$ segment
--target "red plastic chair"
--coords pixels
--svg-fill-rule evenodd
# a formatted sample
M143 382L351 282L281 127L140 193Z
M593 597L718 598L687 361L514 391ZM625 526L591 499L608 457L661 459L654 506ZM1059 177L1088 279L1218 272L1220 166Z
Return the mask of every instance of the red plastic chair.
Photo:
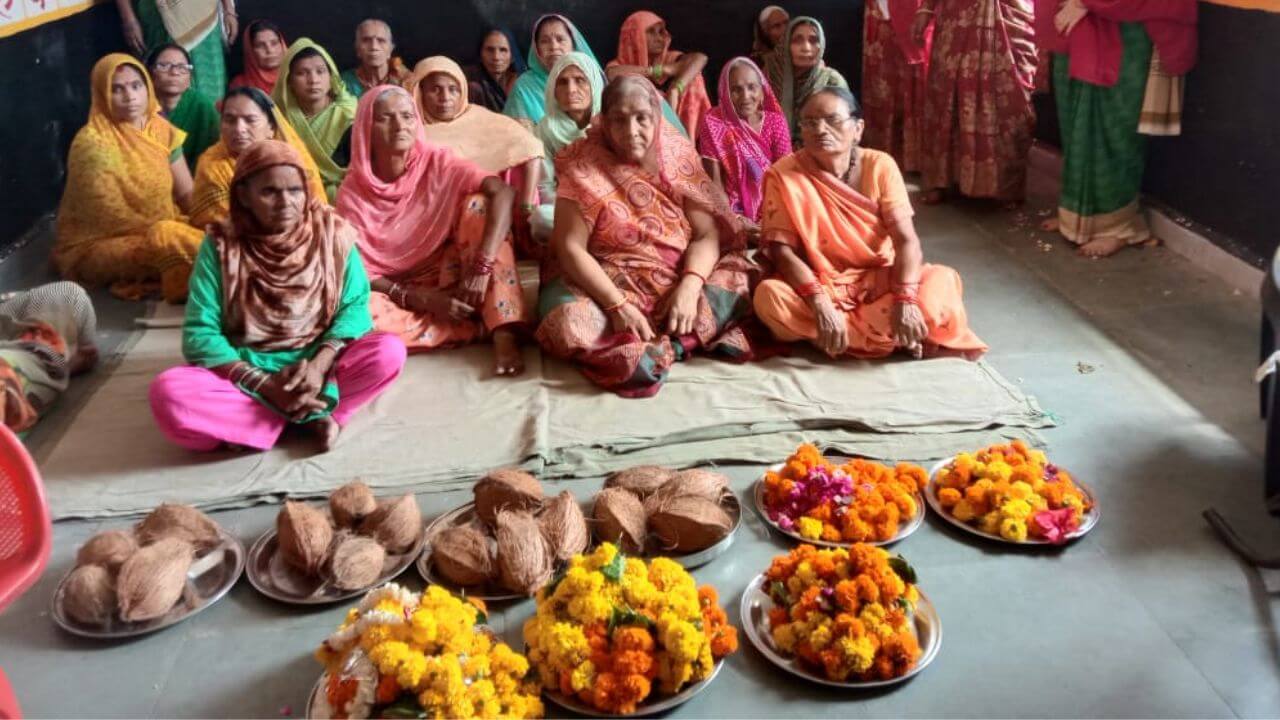
M22 442L4 425L0 423L0 613L37 581L47 564L51 549L51 521L40 474ZM4 675L0 670L0 719L22 717L15 695Z

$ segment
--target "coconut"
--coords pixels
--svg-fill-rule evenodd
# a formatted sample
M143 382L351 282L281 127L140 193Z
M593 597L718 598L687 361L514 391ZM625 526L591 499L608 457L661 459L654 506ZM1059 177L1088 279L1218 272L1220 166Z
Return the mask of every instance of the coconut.
M313 577L318 575L323 565L333 538L333 529L327 516L320 510L303 502L287 501L277 516L277 542L280 554L287 564Z
M411 494L406 494L401 497L381 505L376 512L370 515L366 523L375 538L389 553L396 554L407 552L417 543L422 531L422 516L415 497Z
M661 506L676 498L690 495L704 498L718 504L730 491L728 478L722 474L695 468L678 472L666 483L646 499L645 504L646 515L651 515Z
M69 575L66 581L63 602L64 611L73 619L84 624L99 627L105 625L108 619L115 613L117 602L115 586L110 573L104 566L93 564L86 564L75 568Z
M653 465L645 465L631 468L614 473L605 482L604 488L620 488L631 492L643 500L656 491L664 484L676 475L675 471L664 467Z
M542 536L537 520L529 513L502 510L498 512L496 534L499 575L503 586L512 591L531 596L551 579L553 572L553 558Z
M192 506L179 504L164 503L148 514L135 530L138 542L142 546L150 545L162 538L171 537L185 540L200 550L207 550L221 543L219 526L206 515Z
M683 553L704 550L728 535L733 525L732 519L717 503L696 495L684 495L667 500L657 507L648 517L648 527L661 543L664 550Z
M94 535L79 549L76 559L76 566L100 565L112 574L117 573L120 567L138 548L138 542L132 532L123 530L109 530Z
M133 554L122 566L117 581L117 592L121 619L128 622L149 620L161 617L168 613L180 599L187 579L187 573L195 556L195 548L189 541L173 537L166 537L142 548Z
M633 493L617 488L609 488L602 491L595 496L592 512L596 537L603 541L617 544L624 552L635 554L642 552L646 533L644 507Z
M441 575L450 582L462 586L476 586L485 584L494 576L495 570L490 538L474 526L466 525L442 530L432 538L432 562Z
M329 495L329 506L334 523L341 528L356 529L365 518L377 510L377 501L369 487L360 481L355 481L342 486Z
M383 546L373 539L342 531L336 535L330 555L330 577L334 586L342 590L360 590L375 584L382 573L386 555Z
M476 483L473 490L477 515L491 528L496 526L496 516L499 510L505 509L534 512L541 506L544 496L542 486L535 477L524 471L516 469L504 469L494 471Z
M538 518L540 530L555 560L567 561L576 555L585 551L589 543L589 533L585 518L574 496L568 491L564 491L545 505Z

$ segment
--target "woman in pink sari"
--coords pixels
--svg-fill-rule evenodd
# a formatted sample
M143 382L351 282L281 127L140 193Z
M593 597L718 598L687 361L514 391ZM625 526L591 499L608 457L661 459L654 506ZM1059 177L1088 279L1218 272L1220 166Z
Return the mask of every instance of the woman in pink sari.
M738 57L728 62L722 70L718 91L719 104L705 117L697 138L697 145L711 175L723 188L734 211L745 219L749 228L758 228L764 174L773 163L791 153L792 149L787 120L763 72L747 57Z
M641 75L650 79L664 94L667 101L685 127L689 138L696 138L702 118L711 107L702 73L707 63L707 55L696 52L682 52L670 49L672 38L663 19L650 11L639 11L629 15L621 28L617 58L606 66L606 75L610 79L626 74Z
M1025 198L1027 162L1036 121L1031 99L1038 58L1034 44L1032 0L923 0L915 15L912 31L917 46L923 46L930 23L934 26L924 111L924 150L922 168L926 204L940 203L953 188L966 197L995 199L1010 205L1020 204Z
M371 279L370 310L376 329L396 333L412 352L461 345L491 336L494 344L496 375L516 375L524 368L514 330L525 320L524 303L509 237L513 190L490 172L442 147L428 143L413 97L404 88L387 85L374 87L361 98L353 127L351 164L337 198L337 211L361 232L360 249Z
M748 314L752 264L743 254L743 228L720 191L701 168L693 145L663 119L657 91L643 77L625 76L610 82L603 95L602 110L586 137L561 150L556 159L558 194L551 248L563 274L545 283L540 298L542 321L536 335L545 352L578 363L591 381L624 397L645 397L657 394L673 363L700 349L745 361L751 357L749 342L737 323Z
M866 130L862 145L891 154L903 172L919 172L923 163L923 144L924 104L929 55L932 41L932 27L927 28L922 47L912 40L911 27L922 0L888 0L884 2L873 1L865 3L863 55L863 77L862 98Z

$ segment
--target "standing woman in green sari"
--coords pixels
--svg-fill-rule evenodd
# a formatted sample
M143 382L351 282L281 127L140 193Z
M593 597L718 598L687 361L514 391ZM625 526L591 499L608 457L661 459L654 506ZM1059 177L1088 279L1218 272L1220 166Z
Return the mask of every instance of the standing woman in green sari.
M194 88L212 102L216 102L222 97L227 85L225 50L234 40L238 32L238 21L234 0L187 0L181 4L146 0L116 0L125 41L138 57L144 57L166 43L181 45L188 52L195 67Z
M797 149L803 146L799 126L800 110L809 96L819 89L832 86L849 89L846 79L836 70L825 65L824 56L827 45L824 30L820 22L811 17L799 16L790 21L783 39L774 48L774 61L766 64L767 78L778 99L789 124L793 147Z
M1054 51L1053 78L1064 158L1057 218L1044 223L1044 230L1057 230L1089 257L1106 257L1130 245L1143 243L1152 238L1139 202L1146 157L1146 136L1179 134L1183 77L1194 65L1197 53L1196 0L1167 0L1157 3L1135 0L1036 0L1037 45Z
M192 86L194 69L189 53L179 45L168 43L153 51L147 63L153 82L161 113L169 122L188 134L182 146L184 158L193 172L201 154L220 139L220 116L213 103Z
M321 175L329 202L333 203L337 190L345 176L350 157L350 135L356 112L357 101L347 89L332 58L323 48L308 38L300 38L290 46L282 63L283 71L279 76L271 97L307 147Z

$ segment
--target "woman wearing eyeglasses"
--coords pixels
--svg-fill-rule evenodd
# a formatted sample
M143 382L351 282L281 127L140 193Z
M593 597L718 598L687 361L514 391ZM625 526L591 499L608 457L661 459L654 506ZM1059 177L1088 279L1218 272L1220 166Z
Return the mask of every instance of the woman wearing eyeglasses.
M171 123L188 134L183 146L183 155L190 169L194 170L201 154L219 140L219 115L213 103L192 87L194 67L189 54L180 46L171 43L163 45L151 54L148 63L161 113Z
M988 348L968 327L959 275L949 267L924 263L921 244L913 225L913 211L900 171L890 154L858 147L865 127L859 106L851 94L843 88L828 87L817 90L800 109L799 127L804 139L803 148L776 163L765 175L761 245L776 271L759 285L754 295L755 314L783 342L808 341L832 357L881 358L900 350L915 358L950 355L976 359Z

